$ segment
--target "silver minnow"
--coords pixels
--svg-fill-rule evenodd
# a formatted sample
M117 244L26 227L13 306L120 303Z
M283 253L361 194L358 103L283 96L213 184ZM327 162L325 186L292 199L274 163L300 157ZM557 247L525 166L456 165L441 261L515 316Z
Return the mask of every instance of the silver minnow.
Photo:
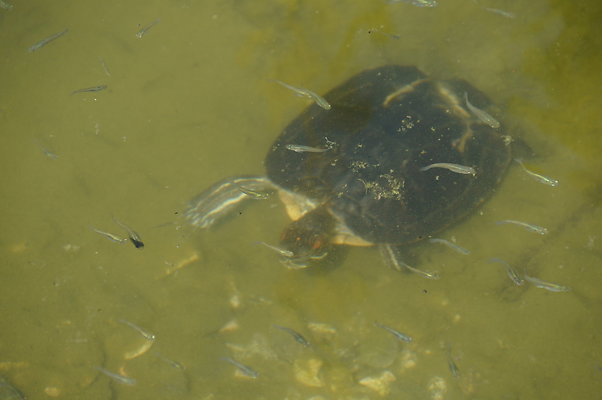
M103 236L109 240L110 240L117 243L123 243L127 241L129 239L125 238L122 238L114 234L108 232L102 231L93 227L90 227L91 230Z
M28 49L29 52L35 52L49 43L57 39L66 34L66 33L70 30L66 29L58 33L52 35L36 43L30 47Z
M465 101L468 108L478 119L492 128L496 129L500 127L500 123L487 112L478 108L470 103L466 92L464 92Z
M237 367L240 372L249 377L255 379L259 376L259 373L250 367L239 362L229 357L222 357L222 361L223 360Z
M108 85L99 85L97 86L96 86L85 88L74 90L71 94L83 93L92 92L98 92L104 90L108 88Z
M431 243L438 243L443 244L452 249L464 255L469 255L470 251L448 240L439 238L431 238L427 240Z
M157 19L145 27L144 27L141 29L136 33L136 37L140 39L145 35L148 30L160 22L160 19Z
M121 319L117 321L131 328L141 334L146 340L150 341L154 341L156 338L155 334L152 333L148 331L129 321L122 319Z
M398 271L402 271L404 268L425 278L429 279L436 280L440 278L439 274L435 272L424 271L413 267L405 263L399 259L396 255L396 250L391 245L387 244L379 245L379 249L388 266Z
M396 330L395 329L375 321L374 324L376 327L381 328L385 330L393 335L399 340L408 343L412 342L412 337Z
M281 330L288 333L289 334L294 338L294 340L306 347L310 347L310 344L301 334L294 330L290 328L283 326L275 324L271 325L277 329Z
M524 276L527 281L533 285L538 288L544 289L553 292L567 292L571 290L570 287L565 286L550 282L547 282L531 276L525 274Z
M410 4L417 7L427 7L429 8L436 7L438 4L437 0L388 0L387 3L390 4L401 3L405 3Z
M559 181L555 179L548 177L542 175L529 170L525 166L522 160L520 159L514 159L515 162L519 164L525 173L526 173L534 179L541 183L554 187L556 187L559 185Z
M497 221L496 224L499 225L508 224L512 224L520 226L530 231L537 233L541 235L544 235L548 233L548 229L537 225L531 224L525 222L513 220L503 220L501 221Z
M325 152L329 150L329 148L320 148L303 145L292 144L288 144L284 147L288 150L290 150L299 153L307 152L316 153L321 153Z
M476 171L473 167L456 164L450 163L434 163L427 166L420 168L420 171L426 171L433 168L442 168L447 169L453 172L463 174L476 175Z
M118 382L127 385L134 385L137 383L136 379L112 372L102 367L96 365L95 369L100 372Z
M262 241L258 241L260 242L256 242L256 244L260 244L276 252L282 256L290 258L294 257L294 253L293 252L267 243Z
M505 268L508 276L517 286L520 286L524 284L524 280L520 277L514 268L507 262L501 259L497 258L492 258L488 261L502 264Z
M127 225L120 221L114 217L113 216L113 221L123 229L126 231L130 240L136 248L142 248L144 247L144 243L143 243L141 238L138 233L133 230Z
M274 81L278 83L284 87L295 92L298 96L305 97L309 98L314 101L317 105L326 110L331 110L331 105L327 101L327 100L322 97L314 92L304 88L299 88L288 84L279 80Z

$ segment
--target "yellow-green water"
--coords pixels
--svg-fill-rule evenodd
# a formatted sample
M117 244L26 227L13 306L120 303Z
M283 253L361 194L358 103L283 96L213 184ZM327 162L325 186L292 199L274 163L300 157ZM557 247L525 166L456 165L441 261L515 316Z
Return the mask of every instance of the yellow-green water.
M14 2L12 10L0 9L0 214L0 373L31 399L151 399L352 399L597 399L602 391L602 349L600 342L602 303L600 132L601 38L599 2L522 2L441 0L435 9L375 1L238 1ZM340 267L327 273L284 270L271 251L253 244L257 241L275 242L287 219L276 199L260 202L210 232L191 232L178 217L188 199L220 178L241 173L262 173L262 159L273 138L307 104L272 81L278 79L322 93L363 69L389 63L412 64L437 77L463 77L491 96L506 119L522 127L526 141L538 152L528 166L560 180L559 188L540 185L515 167L480 213L443 234L473 251L468 257L431 244L407 250L422 269L441 272L441 280L431 281L387 269L374 249L352 248ZM551 293L532 286L515 288L500 266L486 261L498 256L538 277L572 287L569 293ZM115 216L139 232L146 244L143 250L109 241L91 230L90 226L124 236L111 217ZM546 237L494 222L509 218L530 221L551 229ZM241 378L221 357L233 357L261 373L256 380ZM372 323L377 320L414 336L412 344L402 344ZM97 365L136 378L136 385L123 385L97 372ZM293 327L313 343L306 349L271 324ZM26 51L35 42L68 28L69 32L34 53ZM119 320L133 322L157 335L152 344ZM106 84L104 92L71 94L73 90ZM498 8L516 14L512 20L483 8ZM382 395L368 385L370 378L381 379ZM160 18L140 40L135 32ZM460 372L454 377L448 366L451 356ZM233 320L237 326L217 332Z

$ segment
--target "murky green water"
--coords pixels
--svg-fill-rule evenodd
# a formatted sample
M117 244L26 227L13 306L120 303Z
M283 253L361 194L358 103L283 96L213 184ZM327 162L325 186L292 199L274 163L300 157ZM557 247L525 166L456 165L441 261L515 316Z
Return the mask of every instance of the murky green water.
M602 81L600 6L594 0L574 6L539 0L525 2L443 1L435 9L375 1L276 1L48 2L13 2L13 9L0 9L1 230L0 235L0 374L31 399L136 399L159 398L202 399L595 399L602 392L601 297L600 204L601 197L599 91ZM220 178L241 173L262 173L262 158L276 135L307 103L271 81L279 79L323 93L362 69L389 63L411 64L436 77L464 77L492 97L507 120L514 121L537 154L528 166L560 180L559 188L540 185L515 167L479 214L443 234L473 251L468 257L435 245L416 246L407 253L424 270L439 271L443 279L432 281L386 269L375 249L352 248L340 267L327 273L284 270L273 253L254 244L257 240L274 243L287 218L276 199L260 202L211 232L191 232L178 217L190 197ZM501 265L486 262L498 256L538 277L572 287L568 294L512 285ZM142 250L107 240L90 227L122 236L127 235L111 218L118 218L140 233L146 245ZM546 226L551 234L542 236L494 222L507 217ZM222 357L231 357L260 372L257 380L240 376ZM376 320L413 336L413 342L405 345L372 324ZM306 349L272 324L290 327L303 334L313 345ZM124 384L98 372L97 366L136 379L135 385ZM69 32L32 53L28 47L68 27ZM123 319L154 333L155 341L147 340ZM108 84L105 91L71 94L74 90ZM135 33L160 18L140 40ZM513 12L511 19L484 7ZM457 368L456 377L449 368L451 359Z

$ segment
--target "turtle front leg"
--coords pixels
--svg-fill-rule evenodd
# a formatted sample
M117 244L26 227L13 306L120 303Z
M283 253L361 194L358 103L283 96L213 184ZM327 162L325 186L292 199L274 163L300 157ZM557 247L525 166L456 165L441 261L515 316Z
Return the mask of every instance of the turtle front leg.
M184 215L187 221L192 225L199 228L208 228L217 221L227 216L236 208L240 207L244 202L254 199L265 199L277 189L267 177L255 176L242 176L240 177L231 177L217 183L193 198L189 203Z

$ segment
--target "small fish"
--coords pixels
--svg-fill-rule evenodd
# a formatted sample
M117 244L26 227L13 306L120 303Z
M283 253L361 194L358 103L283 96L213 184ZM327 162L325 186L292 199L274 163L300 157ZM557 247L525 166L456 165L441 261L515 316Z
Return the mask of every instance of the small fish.
M239 185L238 187L241 192L253 199L258 200L263 200L267 199L272 195L268 192L264 192L256 191L252 189L242 186Z
M503 220L501 221L497 221L496 224L498 225L509 224L513 224L524 227L526 229L539 234L544 235L548 233L548 229L543 227L528 223L514 220Z
M457 378L460 374L459 369L456 364L452 357L448 357L448 367L453 377Z
M413 338L388 326L382 324L376 321L375 320L374 324L376 327L381 328L392 334L394 336L399 340L408 343L412 342Z
M142 248L144 247L144 243L142 241L140 236L128 226L123 223L115 218L116 217L113 217L113 221L123 229L126 231L130 240L136 248Z
M524 280L520 277L514 268L507 262L501 259L497 258L492 258L488 261L502 264L505 268L508 276L517 286L520 286L524 284Z
M52 35L40 41L28 48L29 53L30 52L35 52L49 43L59 38L64 35L68 32L68 29L65 29L65 30L58 33Z
M426 171L432 168L444 168L456 173L465 174L476 175L476 171L473 167L450 163L436 163L420 168L420 171Z
M274 81L278 83L286 88L295 92L298 96L305 97L312 99L317 105L326 110L330 110L331 106L325 99L314 92L307 89L295 87L279 80Z
M410 4L417 7L430 7L428 8L436 7L439 3L435 0L387 0L387 3L390 4L401 3L405 3Z
M399 35L385 32L380 29L376 28L371 28L367 30L368 35L369 34L375 33L379 33L390 38L398 40L402 37Z
M155 334L151 333L144 329L129 321L122 319L121 319L117 321L135 330L143 336L146 340L150 341L154 341L156 338Z
M497 14L510 19L514 19L516 16L515 14L504 10L493 8L488 8L486 7L483 9L489 12Z
M407 264L403 263L404 267L411 271L412 272L422 276L423 277L427 279L436 280L440 279L440 277L438 273L437 272L433 272L425 271L415 268Z
M453 358L452 353L451 345L447 344L446 346L446 350L448 367L453 377L455 378L459 377L460 373L460 371L458 367Z
M524 276L527 281L533 285L538 288L544 289L553 292L567 292L572 289L569 287L550 282L546 282L535 277L530 276L525 274Z
M45 156L51 159L57 159L60 157L56 153L50 150L41 143L40 141L36 140L38 146Z
M265 242L259 241L261 242L256 242L256 244L260 244L265 246L270 249L285 257L290 258L294 257L294 253L291 251L269 244Z
M134 385L137 383L136 379L112 372L102 367L96 365L95 369L100 372L120 383L127 385Z
M239 362L229 357L222 357L221 359L233 365L238 368L238 370L246 376L251 377L249 378L256 379L259 375L259 373L250 367Z
M290 258L279 259L280 263L290 270L300 270L309 267L310 260L307 258L292 258L295 255L291 253L291 258Z
M421 270L413 267L407 264L400 260L398 256L395 255L396 251L391 245L386 244L378 247L381 253L389 267L393 268L397 271L402 271L404 268L425 278L435 280L441 278L437 272L430 272Z
M306 347L310 347L310 344L301 334L290 328L274 324L273 323L273 327L288 333L293 337L295 341Z
M316 153L322 153L327 151L331 149L327 148L320 148L302 145L292 144L288 144L284 147L288 150L290 150L299 153L307 152Z
M492 128L496 129L500 127L500 123L493 117L485 111L478 108L470 103L466 92L464 92L464 96L466 104L468 108L478 119Z
M559 185L559 181L555 179L541 175L530 170L526 168L522 160L520 159L514 159L514 161L520 165L524 172L525 172L530 176L539 182L553 187L557 187Z
M99 61L103 69L103 70L107 76L111 76L111 73L108 67L103 58L99 57Z
M101 85L97 86L79 89L72 92L71 91L71 95L79 93L96 92L98 92L104 90L108 88L108 85Z
M141 29L136 33L136 37L140 39L145 35L148 30L160 22L160 19L157 19L145 27Z
M97 229L93 227L90 227L91 230L103 236L109 240L110 240L117 243L123 243L127 241L128 239L120 237L111 233L102 231Z
M161 354L161 353L156 352L152 354L154 355L154 356L168 364L172 367L178 369L183 370L187 369L182 364L176 361L166 357Z
M444 239L436 238L431 238L427 240L431 243L438 243L443 244L452 249L464 255L469 255L470 251L464 248L463 248L452 242Z

